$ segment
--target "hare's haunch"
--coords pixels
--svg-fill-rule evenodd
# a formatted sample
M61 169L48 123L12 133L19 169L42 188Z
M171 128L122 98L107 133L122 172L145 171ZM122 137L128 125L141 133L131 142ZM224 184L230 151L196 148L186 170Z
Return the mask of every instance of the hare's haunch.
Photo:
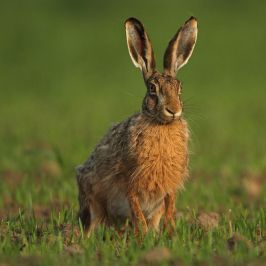
M137 234L140 229L145 232L150 228L158 231L161 218L164 214L164 224L168 227L174 224L175 200L177 191L183 188L184 183L188 175L188 142L189 134L186 121L182 117L181 84L175 77L178 70L185 65L192 54L197 37L197 20L192 16L177 32L167 47L164 57L164 73L160 73L156 70L154 54L150 40L141 22L134 18L129 18L125 23L127 43L130 55L134 64L141 69L147 89L142 106L142 111L130 117L124 121L112 127L96 147L86 162L77 168L77 181L79 189L79 201L80 207L79 216L84 227L88 234L100 223L108 225L124 224L128 219L134 227Z

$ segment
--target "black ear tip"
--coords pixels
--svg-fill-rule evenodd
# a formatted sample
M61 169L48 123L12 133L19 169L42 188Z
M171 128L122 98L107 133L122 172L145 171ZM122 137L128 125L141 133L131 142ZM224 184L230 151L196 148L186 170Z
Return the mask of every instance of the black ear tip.
M193 25L197 25L198 22L197 21L196 17L192 16L184 23L187 24L188 23Z
M193 16L192 16L185 22L184 26L185 25L192 27L197 28L197 23L198 25L197 19Z
M137 24L141 24L141 22L137 19L133 17L129 17L131 18L126 19L125 24L130 23Z
M196 17L192 16L191 16L188 21L193 20L197 21Z

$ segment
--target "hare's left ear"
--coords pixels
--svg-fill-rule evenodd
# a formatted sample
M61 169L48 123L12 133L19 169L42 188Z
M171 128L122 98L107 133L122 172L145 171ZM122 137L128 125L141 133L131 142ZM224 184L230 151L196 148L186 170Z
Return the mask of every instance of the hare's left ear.
M155 62L154 55L151 43L147 34L141 22L135 18L130 18L125 21L127 43L129 52L134 65L142 70L145 81L152 75L155 69Z
M193 51L196 42L198 29L197 28L197 20L193 17L186 21L184 25L179 29L173 38L169 43L164 56L164 73L171 76L175 77L178 70L186 64L190 57Z

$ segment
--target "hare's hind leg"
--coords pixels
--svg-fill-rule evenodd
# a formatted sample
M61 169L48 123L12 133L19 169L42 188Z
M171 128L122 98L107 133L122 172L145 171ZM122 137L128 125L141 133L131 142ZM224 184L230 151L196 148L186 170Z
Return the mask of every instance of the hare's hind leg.
M96 228L99 224L105 224L106 220L106 214L103 207L100 203L95 200L91 200L90 205L90 219L91 217L90 225L86 232L89 237L90 235Z
M82 225L86 232L90 226L91 222L91 215L89 206L81 208L78 214L78 216L82 224Z
M79 195L78 196L80 209L78 215L84 229L85 233L89 236L91 233L95 228L99 222L100 221L99 216L99 211L96 210L100 208L95 208L94 200L91 196L92 192L91 187L88 183L87 181L88 179L84 177L83 170L83 166L80 166L76 168L77 172L77 176L76 177L79 191Z
M78 214L78 218L79 218L85 232L87 232L91 226L92 218L90 204L91 203L87 200L86 195L82 189L81 185L80 187L79 185L79 206L80 208Z
M79 212L79 217L80 219L86 235L89 237L91 234L96 228L100 223L104 223L105 219L105 216L103 211L100 205L96 202L92 202L94 201L90 202L89 206L83 207Z

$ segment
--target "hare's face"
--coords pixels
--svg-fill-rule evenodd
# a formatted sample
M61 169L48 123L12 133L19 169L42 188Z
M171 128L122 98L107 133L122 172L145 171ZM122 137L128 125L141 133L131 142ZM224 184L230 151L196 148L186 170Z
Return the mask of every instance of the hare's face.
M156 67L154 55L151 42L141 22L134 18L130 18L125 22L127 42L130 56L135 66L141 69L143 74L144 80L147 87L147 93L143 102L143 112L154 118L158 121L165 123L179 119L182 113L182 103L180 98L181 90L181 83L175 78L178 70L186 64L192 54L197 38L197 20L192 16L177 32L170 41L165 52L163 61L164 65L164 70L162 74L156 71Z
M176 79L170 76L156 72L146 81L147 87L147 93L144 99L143 104L143 112L159 121L159 122L166 123L171 122L177 119L180 119L182 112L182 102L180 98L181 94L181 83Z

